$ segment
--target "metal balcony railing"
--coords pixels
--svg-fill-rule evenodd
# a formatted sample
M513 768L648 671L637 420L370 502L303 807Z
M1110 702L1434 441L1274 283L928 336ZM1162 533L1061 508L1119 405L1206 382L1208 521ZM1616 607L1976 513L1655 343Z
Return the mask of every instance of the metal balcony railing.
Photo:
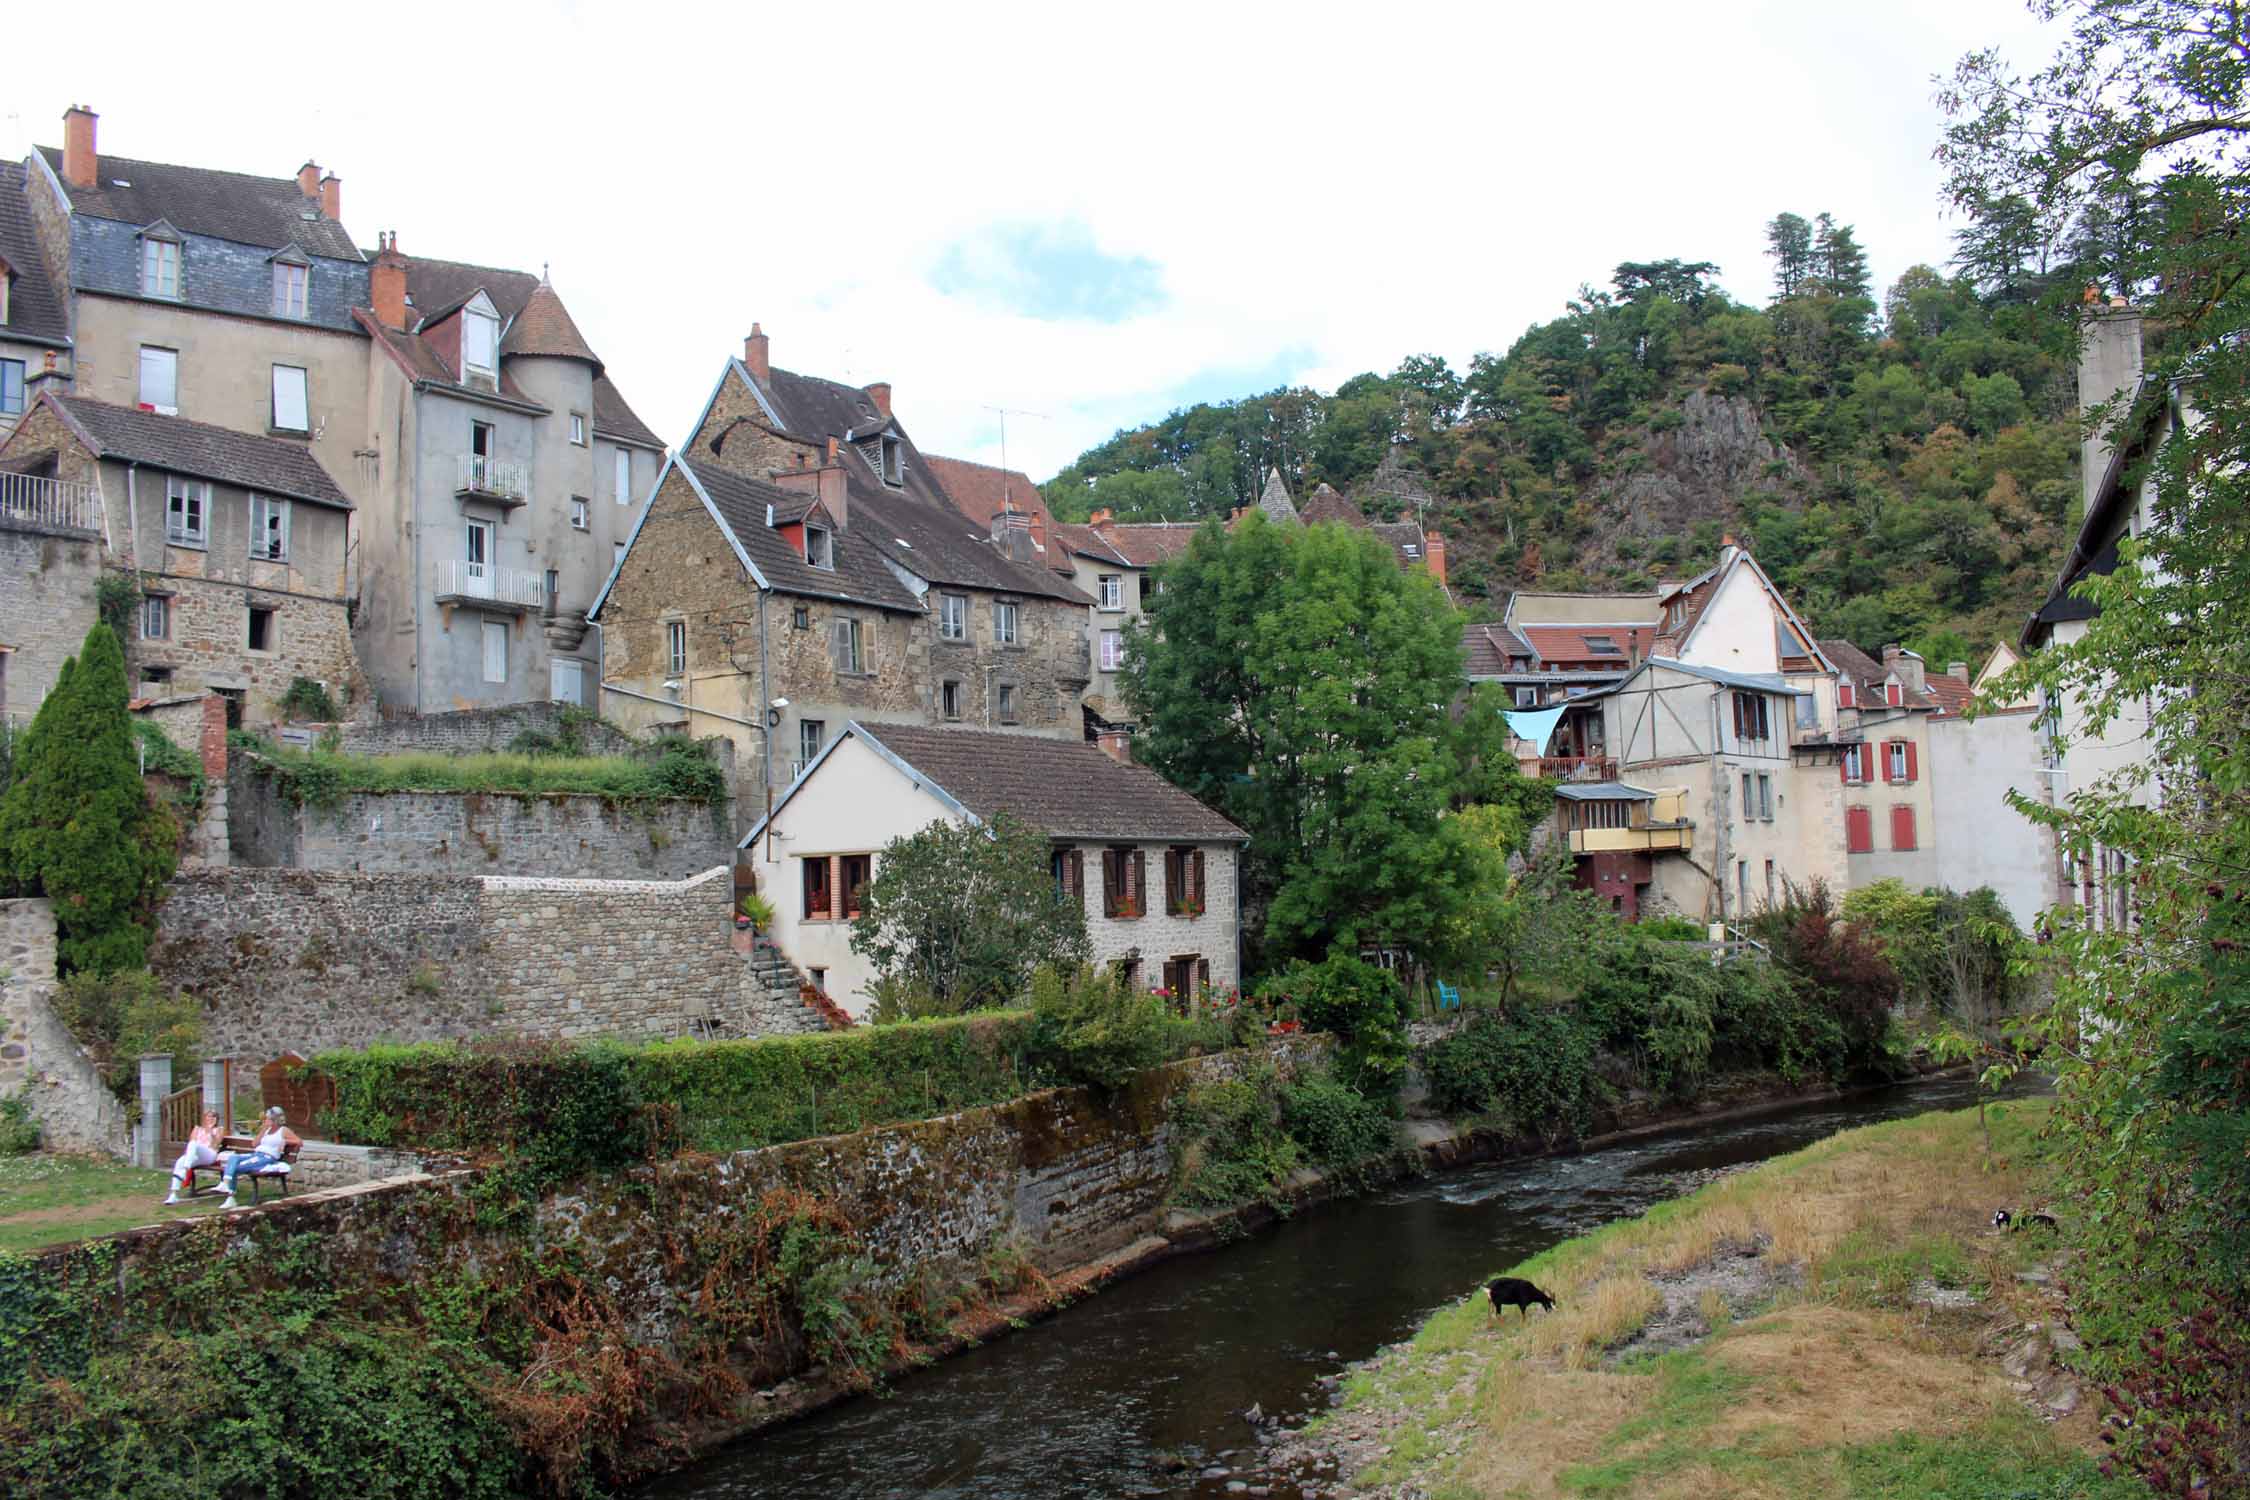
M528 500L528 479L525 466L520 463L499 460L487 455L465 453L457 455L456 494L475 495L518 502Z
M487 600L506 605L536 609L545 605L544 580L536 573L459 559L448 559L436 563L432 589L439 598Z
M0 523L47 528L74 529L98 532L104 530L104 510L100 490L93 484L20 474L0 473Z
M1615 758L1599 755L1586 756L1544 757L1539 762L1539 776L1544 779L1571 782L1589 782L1615 780L1618 773Z

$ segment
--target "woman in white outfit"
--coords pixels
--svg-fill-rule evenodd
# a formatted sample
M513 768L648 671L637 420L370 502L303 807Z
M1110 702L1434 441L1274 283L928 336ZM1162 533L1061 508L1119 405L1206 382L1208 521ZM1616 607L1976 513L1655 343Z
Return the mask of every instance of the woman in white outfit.
M201 1122L193 1131L172 1171L170 1192L163 1203L177 1205L191 1169L219 1165L219 1148L222 1137L218 1113L206 1109L201 1118Z

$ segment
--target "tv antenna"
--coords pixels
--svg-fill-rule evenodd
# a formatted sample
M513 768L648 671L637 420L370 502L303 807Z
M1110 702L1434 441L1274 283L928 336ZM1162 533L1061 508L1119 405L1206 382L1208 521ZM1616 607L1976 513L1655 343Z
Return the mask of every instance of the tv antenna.
M1003 503L1005 511L1012 511L1012 472L1007 459L1006 418L1009 415L1025 416L1040 420L1050 420L1047 414L1025 409L1014 409L988 404L983 408L995 412L998 416L1003 479Z

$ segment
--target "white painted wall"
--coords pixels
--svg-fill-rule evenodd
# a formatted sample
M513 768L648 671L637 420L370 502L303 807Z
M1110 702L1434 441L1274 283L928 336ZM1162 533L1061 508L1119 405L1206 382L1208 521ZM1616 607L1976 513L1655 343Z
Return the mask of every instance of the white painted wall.
M1681 648L1681 659L1695 665L1744 674L1776 673L1779 667L1774 609L1770 598L1752 567L1743 564L1730 570Z
M2035 802L2043 797L2042 754L2034 713L1994 713L1975 720L1949 718L1934 720L1929 727L1938 872L1941 883L1958 891L1991 886L2021 925L2028 925L2055 896L2054 848L2049 834L2007 805L2006 795L2012 788Z

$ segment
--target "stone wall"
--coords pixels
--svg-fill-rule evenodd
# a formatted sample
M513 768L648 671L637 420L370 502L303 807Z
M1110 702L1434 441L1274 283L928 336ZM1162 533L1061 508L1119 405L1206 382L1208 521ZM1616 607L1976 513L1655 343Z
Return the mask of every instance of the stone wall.
M460 754L506 751L520 734L537 733L576 740L587 755L629 754L641 747L640 743L608 722L573 714L573 723L565 725L566 706L552 701L396 717L337 725L344 753L370 755L425 751Z
M252 757L236 756L229 780L230 844L237 862L253 866L380 873L518 876L559 879L681 879L734 859L730 816L725 806L677 799L618 801L591 795L409 792L351 793L326 806L300 806L285 796Z
M27 529L18 518L0 518L0 646L8 649L0 691L0 709L11 722L25 723L52 689L64 660L78 652L89 629L96 623L95 584L101 569L101 543L98 534Z
M525 1036L676 1035L688 1010L698 1006L724 1020L740 1012L746 965L730 944L731 868L721 866L681 882L592 881L494 878L480 882L486 946L483 966L492 984L494 1020Z
M226 700L214 694L200 697L184 696L147 702L134 710L136 717L154 725L170 742L198 758L205 774L203 794L193 827L185 831L180 861L184 867L224 866L229 863L229 749L226 739Z
M50 902L30 899L0 901L0 1097L23 1091L49 1148L130 1154L130 1134L124 1107L102 1082L91 1060L53 1013L51 1002L56 990L56 929Z

